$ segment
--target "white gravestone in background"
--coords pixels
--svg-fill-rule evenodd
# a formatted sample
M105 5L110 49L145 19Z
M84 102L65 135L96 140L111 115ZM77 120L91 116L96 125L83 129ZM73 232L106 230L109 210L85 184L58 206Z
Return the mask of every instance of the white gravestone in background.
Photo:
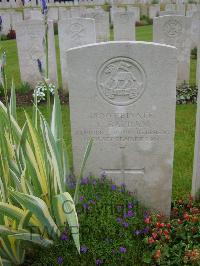
M149 18L153 19L155 17L159 16L160 10L160 5L152 5L154 6L150 6L149 9Z
M69 9L62 7L60 7L58 11L59 19L60 20L71 18L71 14Z
M43 41L45 34L45 27L43 21L39 20L26 20L16 25L16 36L18 52L19 62L20 67L21 79L23 82L27 82L34 87L38 82L42 80L38 68L37 59L41 60L43 67L45 70L46 62ZM50 81L57 85L57 65L56 60L55 45L53 27L53 22L49 20L49 37L48 41L49 45L49 77Z
M190 48L194 48L198 46L199 44L200 27L200 11L196 11L198 12L194 12L192 16L192 22L191 31L192 37L191 35L192 39L192 47Z
M119 12L125 12L126 11L124 7L118 7L112 6L110 9L111 22L113 22L114 13Z
M198 60L197 64L198 64L197 68L198 90L197 107L196 120L196 127L195 142L194 157L193 170L192 189L192 196L196 197L199 196L198 194L200 191L200 45L199 43L198 52Z
M95 22L94 19L80 18L70 18L72 19L60 20L58 23L58 28L60 55L61 66L62 80L62 86L64 91L66 92L67 90L67 79L66 75L67 69L65 57L65 54L68 49L79 46L96 42L95 26Z
M56 7L50 7L48 10L48 18L49 20L53 20L55 22L59 21L58 20L58 8Z
M95 25L96 37L96 41L98 42L102 42L109 41L110 39L110 33L109 18L109 14L110 13L99 10L94 10L93 8L93 11L87 12L86 17L91 18L95 20Z
M133 7L129 6L131 7L127 6L127 11L134 12L135 20L136 21L140 21L140 8L138 7Z
M16 24L22 22L23 20L23 16L22 12L13 12L9 13L11 14L11 21L12 29L16 30L15 29Z
M164 45L141 42L110 42L90 45L68 50L67 55L68 77L71 123L73 150L74 169L77 177L80 173L82 159L88 142L92 137L94 141L90 155L86 165L84 176L90 173L98 178L103 172L118 185L125 183L129 191L135 192L139 200L148 207L160 211L166 215L170 215L174 142L176 95L177 59L176 48Z
M178 11L160 11L159 15L161 16L172 15L170 16L175 15L182 15L182 12Z
M190 74L190 60L191 38L191 18L183 16L165 16L161 17L154 18L153 29L153 41L159 43L166 44L174 46L178 49L178 78L177 83L181 85L184 81L189 82Z
M120 41L135 40L135 17L133 12L129 12L118 12L114 13L113 21L114 35L114 40L116 41Z
M1 33L7 35L9 32L11 28L11 16L9 12L2 12L1 10L0 15L2 19L2 24Z

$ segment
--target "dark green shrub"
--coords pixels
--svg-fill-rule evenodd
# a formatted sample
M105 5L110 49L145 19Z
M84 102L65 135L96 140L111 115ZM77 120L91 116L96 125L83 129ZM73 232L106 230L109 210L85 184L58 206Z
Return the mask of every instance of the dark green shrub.
M196 103L197 99L198 89L196 85L192 85L192 86L188 84L184 83L181 86L177 87L176 92L176 103L178 104L195 103Z

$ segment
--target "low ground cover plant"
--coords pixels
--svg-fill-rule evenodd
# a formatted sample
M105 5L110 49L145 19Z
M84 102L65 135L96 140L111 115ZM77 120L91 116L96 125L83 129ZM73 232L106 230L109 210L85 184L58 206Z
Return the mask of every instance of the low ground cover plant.
M118 187L103 176L99 179L87 178L83 178L81 181L79 202L77 208L80 226L80 234L81 252L80 257L74 247L71 235L68 229L66 231L50 249L44 249L36 250L27 257L27 261L33 265L111 265L142 265L200 265L200 202L194 202L192 198L177 200L172 205L171 219L167 220L159 214L152 214L140 205L137 201L134 194L127 191L124 184ZM75 186L72 180L70 187Z

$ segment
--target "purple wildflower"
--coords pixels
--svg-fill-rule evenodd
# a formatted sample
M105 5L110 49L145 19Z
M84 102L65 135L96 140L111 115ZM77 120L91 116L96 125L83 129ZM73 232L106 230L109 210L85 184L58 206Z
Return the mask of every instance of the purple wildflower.
M68 237L66 233L62 233L61 236L61 240L63 241L67 241L68 239Z
M148 226L147 228L146 226L142 231L143 234L148 234L149 230Z
M122 224L124 228L128 228L129 227L129 223L124 221Z
M89 178L88 177L84 177L81 181L81 185L87 185L89 182Z
M122 254L126 253L127 249L125 247L121 246L119 249L120 253L124 253Z
M134 216L136 214L131 210L129 210L127 214L128 218L130 218Z
M133 208L133 204L129 202L128 205L128 209L132 209Z
M92 183L94 184L92 185L94 185L98 184L97 183L96 179L95 181L94 179Z
M116 185L112 185L111 188L112 191L115 191L117 189Z
M140 235L141 234L141 230L135 230L134 234L136 235Z
M103 262L101 259L97 259L96 261L96 265L100 265L104 263Z
M47 14L48 7L47 6L46 0L41 0L41 2L42 14Z
M119 217L115 220L119 223L123 222L122 221L122 218Z
M89 209L89 207L88 203L84 203L83 206L84 209Z
M86 246L81 246L80 248L80 252L83 253L87 253L88 249Z
M57 263L60 265L63 264L63 259L60 255L57 259Z
M84 196L81 196L80 199L80 201L83 201L84 200Z

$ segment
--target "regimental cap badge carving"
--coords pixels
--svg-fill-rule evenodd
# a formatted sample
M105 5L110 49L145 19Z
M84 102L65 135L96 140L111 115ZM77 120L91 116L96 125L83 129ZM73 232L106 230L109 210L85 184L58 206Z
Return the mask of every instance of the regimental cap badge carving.
M97 87L101 96L108 102L114 105L124 106L129 105L137 101L142 95L145 89L146 80L146 76L144 71L140 64L133 60L129 58L123 57L118 57L109 60L102 65L99 70L97 74Z
M180 35L182 31L182 26L181 24L178 20L174 19L169 18L171 19L167 21L164 25L164 30L165 34L171 38L172 38L176 37Z

